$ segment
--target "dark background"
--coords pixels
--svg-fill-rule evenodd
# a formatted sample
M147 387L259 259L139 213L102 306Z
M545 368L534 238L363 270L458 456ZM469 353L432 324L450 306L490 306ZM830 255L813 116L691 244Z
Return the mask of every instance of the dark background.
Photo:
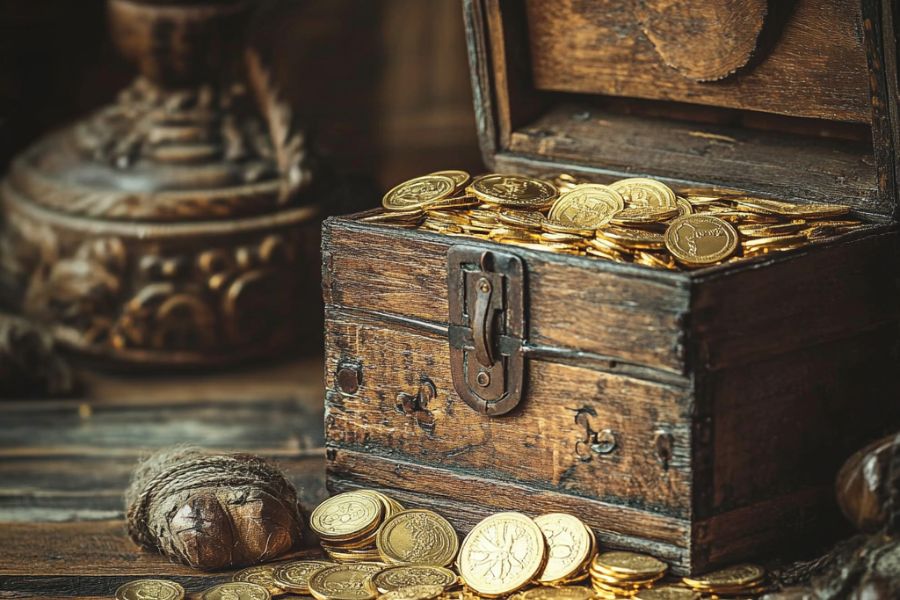
M481 160L478 152L460 3L454 0L262 0L253 27L252 43L274 70L278 82L294 106L298 120L312 134L316 150L339 174L372 176L381 189L407 178L438 169L461 168L478 172ZM135 70L117 55L107 37L104 0L0 0L0 157L3 167L12 155L47 130L62 125L107 102L132 79Z

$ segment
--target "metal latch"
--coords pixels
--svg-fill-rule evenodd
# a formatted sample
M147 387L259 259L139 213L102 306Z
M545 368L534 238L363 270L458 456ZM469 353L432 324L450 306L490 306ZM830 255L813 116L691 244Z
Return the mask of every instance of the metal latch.
M451 372L455 391L468 405L480 413L490 416L502 415L512 410L522 399L524 376L524 347L525 325L524 300L524 267L521 259L514 255L486 250L476 247L457 245L448 250L449 336Z

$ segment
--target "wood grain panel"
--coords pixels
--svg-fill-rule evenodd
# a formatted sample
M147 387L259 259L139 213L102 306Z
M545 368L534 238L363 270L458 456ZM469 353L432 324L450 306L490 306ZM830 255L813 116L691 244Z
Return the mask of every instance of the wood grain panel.
M525 259L527 292L529 342L591 352L617 360L680 373L684 370L683 317L688 305L688 278L682 274L661 272L586 258L568 257L461 238L361 224L339 219L329 219L326 223L323 235L323 282L326 305L361 309L440 324L446 323L448 318L446 251L450 244L458 243L518 254Z
M683 517L690 513L690 404L688 390L562 364L531 359L527 367L524 401L510 414L496 418L486 417L469 408L453 390L446 339L440 336L397 331L388 323L362 324L338 319L329 313L327 371L334 374L341 359L361 364L362 386L352 397L333 389L327 394L326 435L330 447L347 448L433 466L450 465L456 470L500 482L530 483L534 488L564 492ZM593 454L586 445L575 447L586 436L585 427L576 422L577 415L584 411L593 431L612 430L618 443L610 454ZM422 381L432 381L438 395L427 404L427 412L412 417L404 413L397 398L398 393L416 394ZM675 439L673 457L665 470L656 456L655 435L663 429Z
M602 547L641 549L671 562L676 572L684 569L690 536L688 522L626 506L608 504L591 499L478 478L455 471L402 461L393 460L345 449L329 448L329 483L337 490L366 486L380 488L406 502L430 506L453 522L458 530L465 532L486 515L504 510L522 511L532 515L560 511L575 514L594 529Z
M860 3L841 0L799 0L794 3L770 3L766 32L758 47L754 63L737 74L717 82L695 82L666 65L645 35L636 10L638 0L528 0L526 4L533 78L537 89L687 102L841 121L869 122L871 118L867 84L866 57L860 33Z

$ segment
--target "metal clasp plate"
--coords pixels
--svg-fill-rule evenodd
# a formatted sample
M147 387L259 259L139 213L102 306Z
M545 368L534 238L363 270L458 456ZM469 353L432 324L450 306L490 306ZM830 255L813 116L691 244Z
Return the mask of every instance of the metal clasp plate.
M520 258L514 255L458 244L448 250L449 336L451 370L455 391L471 407L483 415L496 416L510 412L520 401L523 393L525 320L524 307L524 266Z

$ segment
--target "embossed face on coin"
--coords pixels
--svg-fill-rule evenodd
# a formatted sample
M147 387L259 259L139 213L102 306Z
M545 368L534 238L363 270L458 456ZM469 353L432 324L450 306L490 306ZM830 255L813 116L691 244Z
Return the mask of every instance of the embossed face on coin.
M271 595L267 589L261 586L252 583L240 582L232 582L215 586L203 592L200 596L202 600L270 600Z
M637 208L660 209L676 207L676 195L670 188L661 182L646 178L632 178L615 181L609 187L620 193L624 198L626 206Z
M414 585L440 585L444 590L458 583L456 574L446 568L426 565L405 565L388 568L375 575L372 579L372 583L381 594Z
M545 181L527 177L515 175L492 174L476 179L472 184L471 189L475 196L484 202L514 208L525 208L538 209L549 206L559 193L553 185Z
M591 537L585 525L578 519L571 515L563 513L549 513L533 519L544 535L547 543L547 562L539 578L542 583L556 582L570 578L580 570L588 558L591 548Z
M153 579L143 579L125 583L116 590L115 594L116 600L182 600L185 595L185 591L181 585L173 581Z
M439 585L413 585L403 588L388 592L381 596L379 600L431 600L441 595L445 589Z
M325 538L338 538L356 535L374 526L380 518L383 510L381 502L372 495L349 492L328 499L318 506L310 516L310 527L319 535Z
M455 557L458 549L458 540L455 530L444 518L431 511L425 510L407 510L395 515L383 524L378 534L376 544L386 561L397 563L409 563L445 566L451 563Z
M466 537L461 547L458 561L459 571L466 585L481 594L492 596L510 594L523 587L537 575L543 565L546 550L543 535L535 522L523 514L507 512L489 516L474 527Z
M448 196L455 190L456 186L452 178L438 175L426 175L402 183L387 192L382 201L383 207L387 210L409 210L415 208L420 208L430 203Z
M370 600L376 596L375 591L368 584L371 576L383 569L382 565L371 563L351 563L337 565L316 571L310 576L308 585L310 593L319 600Z
M335 565L335 563L324 561L294 561L277 567L273 570L273 576L276 583L279 587L289 592L299 594L304 594L308 593L308 580L311 574L318 570Z
M618 192L607 186L592 184L585 184L577 187L559 197L554 203L549 213L549 218L555 221L575 226L595 229L606 225L614 214L624 208L624 199Z
M678 218L669 225L665 235L666 248L678 261L688 265L705 265L717 263L731 256L737 250L738 235L734 227L724 220L709 215L695 214Z

